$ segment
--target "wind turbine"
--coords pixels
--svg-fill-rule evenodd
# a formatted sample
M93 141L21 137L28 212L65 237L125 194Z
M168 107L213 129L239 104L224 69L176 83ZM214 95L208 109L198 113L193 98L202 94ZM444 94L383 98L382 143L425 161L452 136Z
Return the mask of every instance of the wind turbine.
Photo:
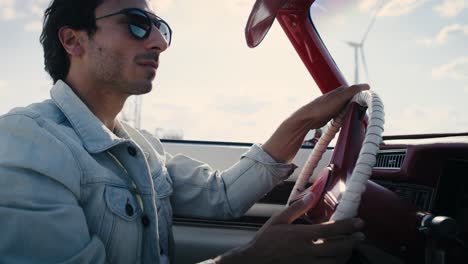
M346 41L347 44L354 49L355 72L355 78L354 82L355 84L359 83L359 52L361 56L361 58L366 75L367 78L369 78L367 63L365 57L364 48L364 44L367 37L370 31L376 20L377 15L379 11L382 8L383 4L381 7L376 10L363 36L360 42Z

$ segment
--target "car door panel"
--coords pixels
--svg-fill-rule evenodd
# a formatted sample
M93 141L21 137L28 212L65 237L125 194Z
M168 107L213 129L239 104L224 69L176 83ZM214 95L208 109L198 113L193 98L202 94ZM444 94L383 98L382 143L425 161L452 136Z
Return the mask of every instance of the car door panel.
M304 146L293 161L298 167L289 179L275 188L247 211L245 215L239 219L225 220L216 220L198 219L174 216L174 232L176 263L180 264L187 263L194 263L214 257L233 248L243 245L252 239L258 229L275 213L281 211L284 207L295 180L313 148ZM170 140L163 140L163 144L166 151L172 154L182 153L207 163L214 168L221 170L226 169L239 160L242 154L248 150L251 144ZM312 178L317 177L318 172L329 163L333 149L329 147Z

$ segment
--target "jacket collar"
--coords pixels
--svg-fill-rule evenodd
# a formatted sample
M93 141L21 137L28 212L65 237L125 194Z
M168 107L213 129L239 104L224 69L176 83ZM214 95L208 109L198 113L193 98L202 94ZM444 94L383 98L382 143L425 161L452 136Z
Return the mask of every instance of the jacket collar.
M129 136L118 120L116 123L116 130L117 135L111 131L95 116L78 96L74 92L71 87L61 80L58 80L51 90L51 97L52 99L68 120L82 141L84 146L89 153L98 153L106 150L120 143L128 141Z

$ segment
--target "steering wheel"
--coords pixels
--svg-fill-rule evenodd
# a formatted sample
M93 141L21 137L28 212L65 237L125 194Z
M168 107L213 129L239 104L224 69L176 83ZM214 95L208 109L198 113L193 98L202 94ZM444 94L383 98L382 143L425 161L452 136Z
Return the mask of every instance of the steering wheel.
M372 173L372 169L376 162L376 157L382 138L384 122L384 109L382 101L374 91L365 91L356 95L351 102L328 126L316 145L300 175L297 180L289 198L288 204L296 201L309 192L313 192L315 196L312 207L307 214L306 220L312 223L319 223L331 220L342 220L358 216L364 220L365 224L364 233L368 241L373 247L381 249L390 254L412 262L421 259L421 254L424 250L423 238L417 228L420 224L421 219L418 215L418 210L411 204L403 201L393 192L369 180ZM328 145L340 129L340 126L342 130L334 151L330 165L319 174L312 186L308 187L309 180ZM366 127L365 110L366 106L369 114Z
M344 118L350 106L347 107L335 118L329 124L310 155L308 160L296 182L289 198L288 204L298 200L308 192L312 192L315 194L314 205L310 212L312 214L315 221L334 220L341 220L357 216L362 194L365 192L367 183L371 175L373 166L375 165L377 152L382 139L382 135L384 128L384 109L382 101L376 93L372 91L365 91L356 95L352 101L364 107L368 106L369 119L365 136L356 162L351 162L347 164L356 164L350 176L337 173L333 173L335 168L329 167L322 171L317 179L311 187L307 188L309 180L331 141L340 129ZM346 168L340 168L342 172L350 171Z
M382 137L384 121L384 111L382 102L374 92L366 91L356 96L343 112L332 121L310 155L309 161L298 178L289 199L288 203L294 202L308 192L312 192L316 195L311 209L307 214L306 220L313 223L319 223L331 220L339 220L358 216L365 221L364 233L367 241L391 254L398 256L412 263L420 259L424 251L424 239L418 229L421 225L421 213L415 206L401 199L396 193L369 180ZM346 81L330 56L319 35L310 25L309 9L314 0L256 0L246 26L246 39L248 47L255 47L261 43L276 18L322 92L327 92L336 87L346 84ZM330 166L322 170L310 188L309 179L330 142L341 127L341 132L334 150ZM368 107L369 119L366 119L366 106Z

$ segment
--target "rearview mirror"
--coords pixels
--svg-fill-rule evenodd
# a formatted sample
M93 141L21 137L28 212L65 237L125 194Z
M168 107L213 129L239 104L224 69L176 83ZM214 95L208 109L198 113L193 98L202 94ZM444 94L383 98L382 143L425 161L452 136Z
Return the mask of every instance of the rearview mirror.
M245 33L247 44L250 48L254 48L260 44L268 32L272 25L276 16L277 12L288 0L257 0L254 5L246 25Z

